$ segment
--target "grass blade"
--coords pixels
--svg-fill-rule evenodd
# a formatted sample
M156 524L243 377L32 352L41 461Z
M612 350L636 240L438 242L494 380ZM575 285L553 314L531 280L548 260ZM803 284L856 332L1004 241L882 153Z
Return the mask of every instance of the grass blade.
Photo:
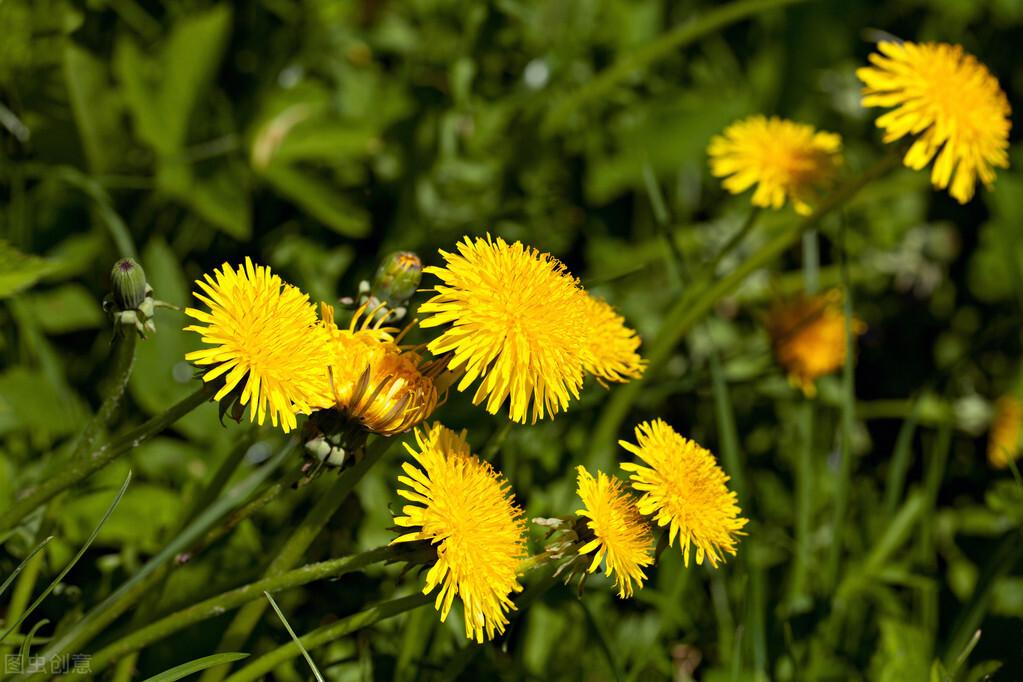
M54 539L54 536L49 536L37 545L15 569L11 574L0 586L0 595L1 597L34 556L45 547L45 545Z
M234 662L249 657L247 653L234 652L216 654L197 659L175 667L154 676L148 678L142 682L172 682L209 668Z
M132 477L132 473L130 469L125 480L111 504L80 550L43 592L26 610L16 622L10 625L6 631L0 636L1 643L8 635L17 630L24 621L45 599L78 562L94 541L99 532L121 500L129 485Z
M289 634L295 644L298 648L310 667L317 681L318 682L324 682L323 678L311 657L292 628L281 610L269 592L264 590L264 594Z
M43 619L34 625L22 641L20 649L20 659L23 664L27 661L31 645L38 630L46 625L50 622L48 619Z

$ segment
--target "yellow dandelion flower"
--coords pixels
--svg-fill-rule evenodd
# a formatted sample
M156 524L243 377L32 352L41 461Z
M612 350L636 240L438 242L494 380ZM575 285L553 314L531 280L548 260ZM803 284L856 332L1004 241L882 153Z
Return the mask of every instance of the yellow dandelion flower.
M635 331L626 326L622 317L606 302L582 292L586 316L589 325L585 331L585 339L583 345L583 366L586 372L593 374L601 383L608 382L622 383L641 376L646 363L637 352L641 340Z
M632 495L626 491L621 480L598 471L598 476L595 480L581 465L577 470L577 493L584 505L584 509L577 510L576 514L588 519L587 525L595 537L578 549L580 554L595 553L588 570L592 573L604 561L606 575L614 578L620 599L631 597L633 593L633 581L640 590L646 577L642 568L653 564L653 538L647 523L639 513Z
M383 326L385 320L371 312L364 317L365 305L357 311L347 329L338 328L334 320L334 308L321 303L321 316L329 337L330 354L328 381L332 401L319 407L332 407L356 421L369 431L383 435L393 435L407 430L427 419L437 406L438 393L431 376L423 371L420 356L413 351L401 349L394 340L393 329Z
M825 294L811 297L799 296L789 300L776 302L767 313L765 323L776 358L788 374L791 384L803 390L805 395L812 396L816 394L815 379L836 371L845 365L846 357L846 333L841 291L833 290ZM860 335L866 328L861 321L853 319L853 332Z
M437 294L419 307L420 314L431 315L419 323L424 328L445 326L443 333L427 345L434 355L450 354L447 368L465 373L456 387L462 392L479 380L473 400L475 405L485 401L488 412L495 414L508 399L510 419L524 423L531 408L533 421L566 409L571 398L577 398L583 380L581 330L587 329L587 319L580 298L580 286L559 261L518 242L510 245L500 238L488 238L465 239L457 245L458 254L440 251L447 265L423 269L442 280L434 289Z
M254 265L248 257L235 271L226 262L214 274L196 282L202 293L194 292L195 297L209 308L209 313L188 307L185 314L205 324L187 326L186 330L198 332L209 347L187 354L185 359L201 366L213 366L202 377L206 383L224 375L224 385L214 397L219 401L230 393L244 380L239 404L249 406L250 420L263 424L268 411L272 425L280 424L286 433L297 426L297 413L307 413L327 398L322 379L327 362L326 332L317 322L315 308L298 288L284 282L267 267Z
M996 401L995 414L990 431L987 454L990 465L996 468L1003 469L1009 466L1010 462L1017 460L1020 454L1020 441L1023 428L1023 402L1013 396L1003 396Z
M812 126L774 117L755 115L732 124L722 134L712 138L708 150L712 175L723 178L722 187L734 194L739 194L756 185L752 200L754 206L780 209L788 199L798 214L806 215L810 213L820 191L833 183L841 162L841 137L834 133L816 131Z
M508 620L505 613L515 608L509 595L522 589L517 579L520 563L525 556L525 524L521 510L514 504L508 482L487 463L472 455L464 437L436 423L425 431L415 430L418 449L405 445L419 466L405 462L399 481L407 487L397 492L412 503L404 506L395 524L412 531L398 537L394 542L428 541L436 547L437 561L427 574L423 593L428 594L440 585L434 605L444 622L457 595L464 606L466 637L481 642L503 632Z
M623 469L632 473L630 477L633 488L642 493L637 506L642 514L653 517L659 526L669 526L669 545L678 535L685 564L689 563L691 545L696 545L696 563L702 564L705 556L715 568L725 553L735 555L737 538L748 521L741 517L735 493L728 490L726 483L729 479L710 452L693 441L680 436L663 420L658 419L651 422L645 422L636 427L637 444L619 440L621 446L638 457L649 466L632 463L621 464Z
M990 189L995 177L994 168L1008 168L1008 138L1011 125L1009 103L996 78L974 57L964 52L960 46L941 43L881 42L869 58L872 66L857 69L857 76L865 85L862 92L864 106L893 109L877 119L876 125L885 131L884 140L888 144L908 135L916 138L904 158L904 165L915 170L923 169L937 156L931 174L932 185L939 189L950 188L949 193L962 204L973 197L977 177Z

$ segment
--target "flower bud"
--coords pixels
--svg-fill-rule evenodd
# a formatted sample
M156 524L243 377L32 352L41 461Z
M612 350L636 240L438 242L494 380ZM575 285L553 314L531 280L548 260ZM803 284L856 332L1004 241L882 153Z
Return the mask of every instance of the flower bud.
M419 285L422 274L422 261L415 253L408 251L400 251L391 254L382 261L374 278L371 289L371 295L376 299L387 303L389 307L396 307L402 305L412 297Z
M116 262L111 272L111 284L115 302L121 310L130 310L139 308L146 296L147 290L147 284L145 274L141 265L131 258L125 258Z

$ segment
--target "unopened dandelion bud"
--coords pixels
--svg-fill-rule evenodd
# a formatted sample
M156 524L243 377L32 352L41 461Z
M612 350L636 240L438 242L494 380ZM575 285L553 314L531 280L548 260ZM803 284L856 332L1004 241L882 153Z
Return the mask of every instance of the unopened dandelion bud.
M145 299L148 291L148 287L145 274L141 265L131 258L125 258L116 262L111 272L111 285L115 303L123 310L138 309Z
M380 301L387 303L389 307L400 306L409 300L419 286L422 275L422 262L418 255L409 251L400 251L391 254L382 261L377 271L371 286L371 296Z

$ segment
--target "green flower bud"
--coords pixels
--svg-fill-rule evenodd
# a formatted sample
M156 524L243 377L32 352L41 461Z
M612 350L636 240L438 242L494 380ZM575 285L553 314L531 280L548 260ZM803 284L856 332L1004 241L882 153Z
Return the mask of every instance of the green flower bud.
M121 310L131 310L139 308L145 299L147 292L147 283L143 268L134 260L130 258L125 258L116 262L111 272L111 284L115 302Z
M410 299L418 287L422 277L422 261L415 253L407 251L402 251L391 254L382 261L376 273L371 289L372 297L385 302L392 308L402 305Z

